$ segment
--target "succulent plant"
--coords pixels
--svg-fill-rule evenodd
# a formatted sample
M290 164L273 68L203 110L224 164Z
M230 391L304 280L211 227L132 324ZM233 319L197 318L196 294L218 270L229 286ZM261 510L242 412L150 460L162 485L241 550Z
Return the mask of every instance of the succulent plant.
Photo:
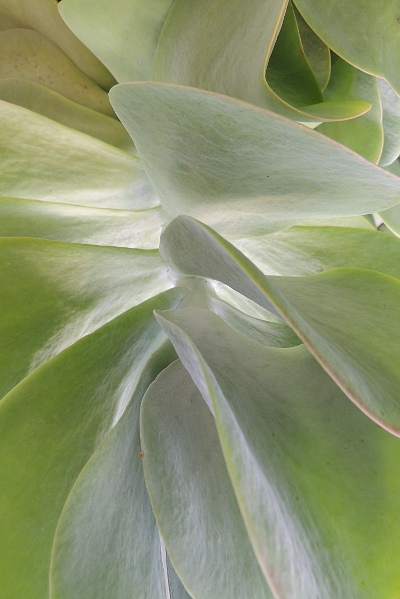
M397 599L400 595L400 323L400 165L400 10L396 2L346 0L145 0L0 0L0 241L1 249L0 472L1 488L0 599Z

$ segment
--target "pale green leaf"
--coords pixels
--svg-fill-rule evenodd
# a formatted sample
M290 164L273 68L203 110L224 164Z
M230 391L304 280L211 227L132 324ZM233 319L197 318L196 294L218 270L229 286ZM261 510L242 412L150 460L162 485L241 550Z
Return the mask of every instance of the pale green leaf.
M217 3L212 0L175 0L164 26L159 42L152 75L153 80L199 88L233 97L300 121L315 121L353 118L367 111L371 105L363 101L325 103L309 64L300 48L301 42L291 3L282 26L288 0L254 0L250 5L238 0L221 0ZM273 64L269 65L270 58Z
M309 129L268 112L231 99L207 92L182 87L151 83L117 85L110 93L113 106L133 138L139 154L167 215L171 219L181 213L193 216L216 228L220 233L237 238L263 234L318 217L348 216L373 212L390 206L400 201L400 181L382 169L372 165L349 150Z
M68 99L54 91L38 83L19 78L0 79L0 99L10 103L19 105L71 128L133 153L135 149L131 138L119 121Z
M59 520L52 552L50 596L59 599L125 599L132 597L142 597L152 599L170 599L169 590L171 576L176 579L176 574L168 568L164 549L154 517L144 481L139 433L139 410L142 397L148 386L174 356L163 347L152 358L136 387L135 392L125 413L81 472L69 496ZM180 579L171 581L178 587Z
M400 240L391 237L383 236L376 230L338 227L310 227L303 226L292 228L270 235L249 239L235 241L235 245L251 260L256 264L264 274L296 276L318 273L324 270L340 267L353 267L373 270L393 276L400 279Z
M377 79L353 67L338 57L333 58L331 78L324 93L325 100L345 99L349 100L359 98L371 103L371 109L365 114L355 119L343 122L327 123L322 123L316 130L346 146L374 163L378 163L382 152L384 137L384 133L382 125L382 109Z
M104 114L110 117L115 117L115 113L110 105L107 94L75 65L56 45L37 32L27 29L11 29L0 33L0 79L17 77L38 83L55 91L69 99L77 103Z
M54 0L0 0L0 31L16 28L23 28L36 30L53 42L87 75L102 87L107 90L114 84L115 80L99 60L79 41L65 24L58 13L58 3Z
M302 343L292 329L283 323L269 322L255 318L216 298L210 297L208 301L208 306L210 310L219 316L232 328L239 333L261 344L273 347L292 347Z
M112 0L63 0L59 6L60 14L68 26L101 61L111 72L119 82L150 79L150 77L159 37L173 0Z
M259 562L277 597L289 599L391 599L400 593L400 578L397 558L400 544L399 511L400 444L398 439L379 428L351 404L303 346L285 349L263 347L235 333L217 317L204 310L193 309L159 314L158 318L207 403L212 406L226 462L245 524ZM186 459L184 450L173 462L178 463ZM216 489L216 485L209 478L206 484ZM176 495L182 492L179 485Z
M329 49L308 25L295 7L294 6L298 26L302 44L306 57L314 73L318 83L322 91L324 90L329 80L331 69L331 62L330 51Z
M2 484L0 533L1 537L0 552L2 567L1 592L4 598L42 599L48 595L49 570L51 550L58 520L71 488L82 469L112 427L119 420L135 391L147 386L144 381L154 369L147 363L166 339L153 316L153 308L171 308L177 305L182 294L178 289L154 298L127 312L77 343L34 372L3 399L0 405L0 473Z
M382 122L384 130L384 142L383 149L379 164L385 166L392 164L400 154L400 99L398 95L384 79L378 78L378 84L382 106L383 114Z
M0 328L1 332L0 387L0 398L32 370L84 336L98 328L124 311L171 286L164 266L157 251L125 249L61 243L44 240L2 238L0 242L2 260L0 264Z
M0 237L34 237L76 243L146 249L154 249L158 248L163 218L162 208L158 207L147 210L130 211L93 208L64 204L14 198L0 198Z
M365 0L332 0L325 2L318 0L294 0L297 7L306 21L321 39L341 57L361 70L374 75L384 77L396 91L400 94L400 73L397 60L400 50L400 20L399 5L397 0L376 0L372 2Z
M198 599L231 599L235 597L245 597L249 599L269 599L271 594L251 548L224 462L213 417L182 364L178 360L163 371L150 387L144 398L141 413L141 435L146 482L157 521L173 564L192 596Z
M68 203L100 208L133 209L140 209L152 207L158 204L158 200L138 158L119 149L77 131L72 130L31 111L0 100L0 195L14 197Z
M162 236L160 250L165 260L183 273L219 280L284 318L328 373L355 404L383 427L400 436L400 407L399 402L400 370L400 347L398 342L400 326L397 316L400 299L400 281L393 277L366 269L350 268L340 268L326 271L317 275L301 277L267 277L235 247L204 225L187 217L181 216L169 225Z

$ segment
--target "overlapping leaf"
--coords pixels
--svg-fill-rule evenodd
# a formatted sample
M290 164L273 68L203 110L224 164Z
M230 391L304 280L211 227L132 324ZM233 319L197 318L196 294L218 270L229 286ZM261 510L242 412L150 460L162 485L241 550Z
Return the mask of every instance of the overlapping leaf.
M382 109L377 79L353 67L336 56L332 66L331 78L324 93L324 97L331 100L340 98L347 99L360 98L370 102L371 108L367 113L355 119L343 122L327 123L322 123L317 130L351 149L372 162L377 164L381 156L384 140L384 130L382 124Z
M141 434L146 480L157 521L173 563L192 596L198 599L229 599L234 596L256 599L268 599L272 597L249 543L224 462L213 417L181 363L176 362L162 372L146 393L141 412Z
M293 119L303 121L316 121L352 118L362 114L370 108L369 104L361 100L355 101L324 102L319 87L302 48L300 37L292 6L285 0L257 0L246 6L239 0L224 0L216 3L212 0L197 0L188 3L184 0L175 0L167 19L159 41L152 76L153 80L190 86L224 94L268 109Z
M389 599L400 592L400 581L397 559L400 542L400 530L397 524L400 441L378 427L351 404L303 346L287 349L267 348L237 334L214 315L198 308L158 314L159 320L204 398L213 410L226 463L245 524L256 555L275 595L283 599L340 599L344 598ZM158 455L163 465L168 463L168 474L186 459L188 449L175 447L179 426L162 410L163 417L169 419L161 433L171 461ZM194 495L190 502L190 513L199 523L200 500ZM179 405L184 394L178 391L174 396ZM176 496L184 495L184 490L176 487Z
M113 74L119 82L150 79L150 77L159 37L173 0L139 0L114 0L110 2L106 0L63 0L59 6L60 14L70 28Z
M1 254L0 323L1 333L0 398L37 366L124 311L158 293L172 287L157 251L138 250L60 243L44 240L2 238L0 242Z
M159 203L138 158L77 131L72 130L33 112L6 102L0 101L0 124L2 133L0 141L0 195L81 205L100 208L129 209L140 209L152 207Z
M160 247L162 255L175 268L183 273L217 279L271 310L279 314L287 321L320 363L346 394L353 401L374 420L394 433L400 436L400 409L398 391L400 380L400 360L398 338L400 330L396 316L400 299L400 281L393 277L365 269L343 268L326 271L320 274L306 277L266 277L239 251L209 228L190 218L181 216L169 225L163 234Z
M145 249L154 249L158 248L163 218L162 210L159 206L148 210L118 210L91 208L66 204L21 199L17 198L0 198L0 237L29 237L40 238L77 243Z
M135 391L143 393L144 379L163 365L146 366L152 355L166 339L153 315L154 308L175 308L183 294L180 290L172 290L134 308L78 342L36 370L5 397L0 405L0 464L2 485L1 512L1 533L2 597L38 599L47 596L51 548L58 520L70 490L80 472L112 427L122 415Z
M59 521L52 553L51 580L51 597L61 599L110 599L124 599L131 596L158 599L175 599L188 598L171 566L167 564L165 552L155 521L144 481L139 433L139 411L141 399L149 384L166 365L171 353L164 347L151 360L140 379L126 412L107 437L80 474L68 498Z
M383 111L382 122L384 130L384 144L379 164L385 166L393 163L400 153L400 98L387 82L382 79L378 79L378 84Z
M53 0L0 0L0 30L2 31L14 28L23 28L36 30L60 47L63 52L87 75L105 89L109 89L115 81L104 66L73 34L60 17L57 3Z
M193 216L216 228L219 232L237 238L263 234L314 218L366 214L397 203L400 199L400 181L385 171L372 165L348 150L310 130L273 114L222 96L177 86L138 83L116 86L111 92L111 101L117 113L132 136L141 158L168 216L172 218L181 213Z
M398 3L394 0L378 0L372 3L367 0L355 0L351 2L344 0L331 0L327 2L321 2L317 0L294 0L303 17L320 38L341 57L358 68L368 73L385 78L398 93L400 93L400 77L396 58L399 54L400 46L400 19Z

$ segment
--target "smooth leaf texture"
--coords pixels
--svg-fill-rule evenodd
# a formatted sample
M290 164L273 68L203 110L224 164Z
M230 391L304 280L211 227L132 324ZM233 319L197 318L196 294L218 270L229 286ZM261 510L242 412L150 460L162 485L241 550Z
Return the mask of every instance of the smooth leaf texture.
M377 81L380 93L383 113L382 121L384 132L384 144L379 164L385 166L393 163L400 153L400 98L385 80L379 78Z
M199 88L233 97L300 121L316 121L352 118L365 112L371 107L368 103L360 101L325 103L315 78L301 48L301 42L292 6L285 0L253 0L251 6L238 0L221 0L217 3L212 0L175 0L167 19L159 41L152 76L153 80ZM264 76L267 68L267 81Z
M146 393L141 410L141 435L146 481L156 518L173 564L194 599L230 599L234 597L245 597L249 599L272 599L271 593L258 565L247 536L228 475L221 450L213 416L181 363L177 361L162 372Z
M239 333L261 344L274 347L292 347L302 343L292 329L283 323L269 322L250 316L240 311L227 303L216 298L211 297L208 301L208 308L223 319L229 326Z
M356 119L337 123L322 123L316 130L348 147L373 163L378 163L381 155L384 141L384 131L382 125L382 109L377 79L353 67L338 57L333 60L331 77L324 94L325 100L360 98L371 103L371 109L365 114Z
M68 99L54 91L42 85L26 79L16 78L0 79L0 99L13 104L21 106L62 124L127 151L134 152L134 146L129 135L119 121Z
M1 336L0 383L0 398L32 370L73 343L131 307L171 287L166 271L157 251L110 248L60 243L52 241L15 238L0 240L1 255L0 322Z
M158 248L163 218L162 208L158 207L152 209L139 211L117 210L93 208L64 204L14 198L0 198L0 237L28 237L41 238L76 243L146 249L154 249Z
M0 404L0 465L2 485L1 514L1 530L2 596L11 599L21 598L40 599L47 596L50 554L57 522L69 492L81 470L112 427L122 415L137 386L142 385L140 374L148 369L147 362L165 339L153 315L154 308L175 307L182 296L182 291L172 290L127 312L77 343L38 369L16 387Z
M166 365L171 353L162 347L158 355L154 355L141 377L131 401L124 415L112 430L80 474L68 498L58 524L52 554L50 596L65 599L125 599L129 597L142 597L150 599L174 599L170 585L181 586L179 579L169 582L170 577L177 578L170 565L166 564L165 553L155 521L144 481L139 433L139 410L142 397L148 386Z
M306 57L313 71L319 85L322 91L325 89L330 77L331 67L331 62L330 51L329 49L308 25L296 8L295 10L296 20L298 26L302 44Z
M138 158L77 131L72 130L33 112L6 102L0 101L0 157L1 161L0 178L0 195L74 204L100 208L129 209L140 209L152 207L159 203Z
M352 267L368 269L384 273L400 279L400 240L391 236L383 235L374 230L338 227L310 227L303 226L288 229L271 235L250 239L235 241L235 245L265 274L272 275L300 276L310 274L316 274L324 270L340 267Z
M58 4L53 0L0 0L0 30L7 30L15 28L23 28L36 30L53 42L87 75L101 86L107 90L116 82L101 62L79 41L65 24L58 13Z
M400 35L399 8L397 0L377 0L372 3L367 0L354 0L350 3L346 0L331 0L325 3L318 0L295 0L295 4L306 21L322 40L340 56L361 70L374 75L384 77L399 94L400 92L400 75L397 62L394 58L398 56L400 51Z
M192 309L158 314L158 318L205 400L212 405L224 455L237 498L254 550L276 597L283 599L390 599L400 593L400 580L397 557L400 545L400 530L398 525L399 495L398 490L400 445L398 440L375 425L350 403L303 346L287 349L267 348L248 340L234 332L215 316L206 311ZM186 454L174 460L179 463ZM240 363L240 370L233 366Z
M61 94L70 100L111 117L115 117L115 113L109 103L107 93L103 90L81 71L76 66L59 48L45 37L34 31L27 29L11 29L0 34L0 79L18 77L36 82Z
M150 79L155 54L159 38L166 18L174 0L116 0L63 0L59 6L60 14L70 28L113 74L119 82Z
M353 153L309 129L273 114L231 99L206 92L182 87L150 83L116 85L110 93L111 102L130 134L167 215L171 219L181 213L193 216L216 228L220 233L234 237L249 237L274 231L314 218L366 214L397 203L400 199L400 181L387 172L372 165Z
M400 436L400 410L398 392L400 381L400 348L398 342L400 326L396 317L400 300L400 281L393 277L365 269L343 268L326 271L320 274L306 277L267 277L237 249L209 228L190 218L181 216L168 226L161 238L160 252L167 262L183 273L220 280L268 309L280 314L293 329L323 367L352 401L372 419L395 434Z

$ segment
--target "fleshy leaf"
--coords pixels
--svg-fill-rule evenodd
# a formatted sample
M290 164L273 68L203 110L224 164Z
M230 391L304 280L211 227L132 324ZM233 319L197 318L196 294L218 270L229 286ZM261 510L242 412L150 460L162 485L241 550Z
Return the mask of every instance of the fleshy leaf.
M378 84L382 106L383 116L382 121L384 132L384 143L382 153L379 164L385 166L392 164L400 154L400 99L397 94L385 80L378 78Z
M299 276L318 273L324 270L341 267L352 267L368 269L384 273L400 279L400 240L380 234L377 230L337 227L310 227L302 226L292 228L270 235L249 239L235 241L235 246L239 248L249 259L253 261L264 274L273 275Z
M114 75L119 82L150 79L155 54L160 34L169 11L174 0L114 0L110 2L106 0L63 0L59 6L60 14L68 26Z
M130 134L167 215L171 219L181 213L193 216L216 228L220 233L237 238L263 234L318 217L346 216L371 213L400 201L400 181L382 169L372 165L349 150L309 129L268 112L231 99L199 90L153 83L117 85L110 93L111 102Z
M329 49L308 25L295 7L294 8L297 22L303 48L307 59L313 71L319 85L322 91L325 89L330 77L331 67L331 62L330 51Z
M144 480L139 433L139 410L142 397L148 386L172 358L166 348L161 348L158 355L154 355L136 387L135 392L125 413L84 468L71 491L58 523L52 554L50 596L59 599L124 599L128 597L148 597L154 599L170 599L170 577L177 578L166 558L165 551L156 525ZM171 582L179 587L179 580Z
M158 248L163 218L162 208L158 207L147 210L136 211L90 208L65 204L13 198L0 198L0 237L34 237L76 243L145 249L154 249Z
M70 100L111 117L115 118L115 114L109 102L107 94L86 75L53 43L37 32L27 29L11 29L0 33L0 79L18 77L38 83L61 94Z
M374 75L384 77L396 91L400 94L400 76L397 58L400 51L400 34L399 7L396 1L377 0L371 3L365 0L357 0L350 2L346 0L331 0L325 3L318 0L294 0L297 7L306 21L321 39L341 57L361 70Z
M2 486L1 533L2 592L5 597L28 597L34 599L47 596L51 548L58 520L71 488L82 469L113 426L118 422L134 393L143 383L151 356L166 340L153 315L154 308L176 306L182 296L182 291L172 290L132 309L72 346L34 372L3 399L0 405L0 465Z
M119 121L67 99L60 94L35 82L19 78L0 79L0 99L10 103L18 105L40 114L61 124L96 138L127 151L134 152L134 146L129 135Z
M32 370L82 337L98 328L125 310L172 286L157 251L87 246L43 240L2 238L0 242L1 256L0 319L1 337L0 382L0 398Z
M209 228L190 218L181 216L171 223L162 235L160 250L165 260L183 273L219 280L284 318L323 367L352 401L383 427L400 436L400 409L398 392L400 384L400 347L398 341L400 333L400 324L396 316L400 300L400 280L368 269L340 268L305 277L267 277L237 249Z
M232 328L239 333L259 343L273 347L291 347L301 344L300 340L290 327L283 323L269 322L252 317L240 311L227 303L216 298L211 297L208 301L208 306L210 310L219 316Z
M1 159L0 180L0 195L74 204L100 208L131 209L140 209L152 207L158 204L158 200L138 158L82 133L72 130L31 111L0 100L0 155Z
M268 599L272 596L251 548L224 462L213 417L182 364L178 360L163 371L150 387L144 398L141 413L141 435L146 482L157 521L173 564L192 596L198 599L230 599L234 597L245 597L249 599Z
M164 26L158 45L152 76L152 80L189 86L216 92L245 101L293 119L303 121L317 121L353 118L367 111L371 105L363 101L324 102L316 80L302 49L298 30L292 7L286 0L253 0L251 7L240 0L222 0L216 4L213 0L175 0Z
M330 138L339 142L374 163L378 163L382 152L384 135L382 124L382 109L377 79L355 68L338 57L334 57L330 81L323 95L327 100L360 98L371 103L371 109L365 114L357 118L348 121L331 123L323 123L316 129Z
M99 60L79 41L65 24L58 13L58 4L53 0L0 0L0 31L16 28L23 28L36 30L53 42L87 75L107 91L116 81Z
M362 597L366 599L391 599L400 593L400 579L397 559L400 541L400 529L398 525L400 441L378 427L351 404L303 346L286 349L269 348L257 344L235 333L213 314L203 310L193 309L158 314L158 318L207 403L212 406L226 463L248 533L259 562L276 596L285 599L337 599Z

